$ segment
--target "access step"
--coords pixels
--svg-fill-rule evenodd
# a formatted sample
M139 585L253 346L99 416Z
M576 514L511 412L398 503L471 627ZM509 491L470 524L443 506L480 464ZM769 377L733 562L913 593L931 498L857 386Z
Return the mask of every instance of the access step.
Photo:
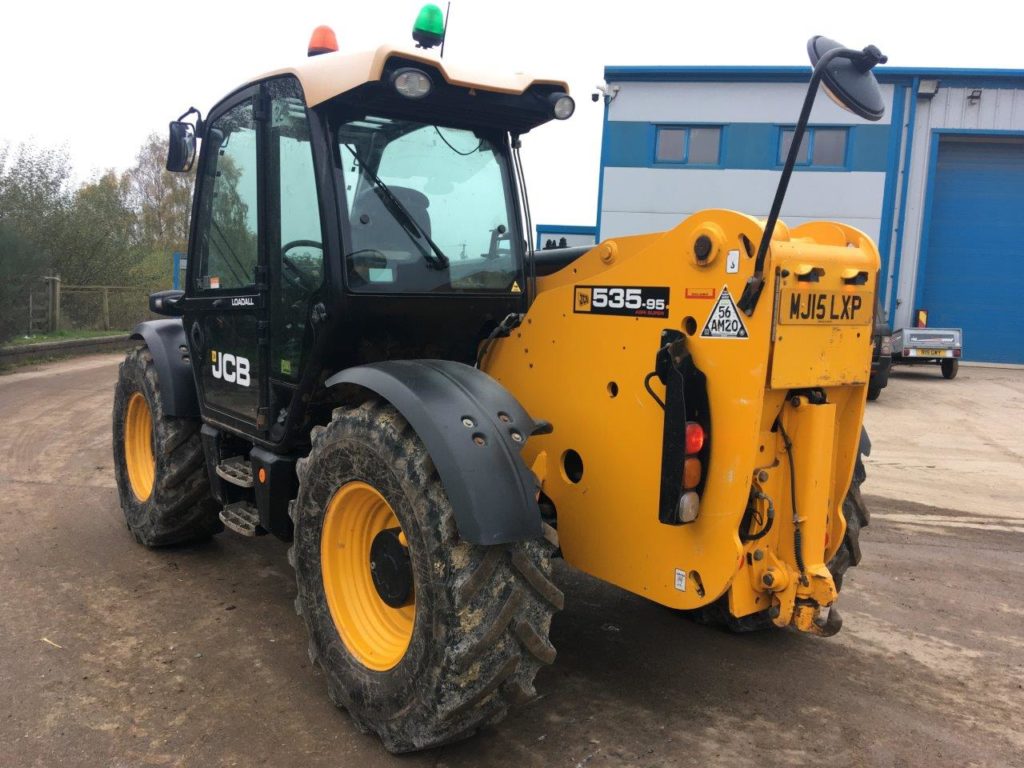
M234 485L244 488L252 488L254 485L252 466L250 462L242 456L236 456L224 460L217 465L216 472L221 478Z
M221 521L225 527L243 536L252 537L265 534L265 530L261 528L258 509L252 504L246 501L240 501L226 505L221 511L219 515Z

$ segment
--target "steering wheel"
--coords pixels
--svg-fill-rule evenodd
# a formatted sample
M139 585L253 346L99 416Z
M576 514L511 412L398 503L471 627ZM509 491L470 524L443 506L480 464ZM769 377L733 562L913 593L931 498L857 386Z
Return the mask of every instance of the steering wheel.
M288 242L282 247L281 256L281 261L284 268L281 273L283 279L288 281L292 286L306 293L316 289L319 285L314 277L304 270L287 254L290 250L301 247L315 248L321 251L321 259L324 245L320 242L304 239L299 239Z

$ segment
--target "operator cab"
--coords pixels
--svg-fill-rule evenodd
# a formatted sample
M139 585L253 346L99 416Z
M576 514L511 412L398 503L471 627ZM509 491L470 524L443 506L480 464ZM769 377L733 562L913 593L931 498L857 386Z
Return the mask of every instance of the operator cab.
M520 135L552 119L568 118L574 109L564 83L525 77L484 78L421 52L383 47L369 53L315 55L299 66L263 75L229 95L195 124L172 122L168 169L185 170L191 164L196 138L201 139L184 298L166 297L157 310L182 315L206 421L267 446L282 450L293 437L303 441L319 383L330 373L361 363L399 359L435 358L474 363L479 344L508 314L525 312L532 295L527 256L529 228L517 152ZM321 38L312 53L330 51Z

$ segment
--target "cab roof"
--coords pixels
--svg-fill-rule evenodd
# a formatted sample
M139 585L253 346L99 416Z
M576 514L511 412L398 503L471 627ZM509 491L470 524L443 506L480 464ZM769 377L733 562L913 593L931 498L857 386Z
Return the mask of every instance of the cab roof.
M437 71L451 85L511 95L520 95L536 84L556 86L568 94L568 84L558 79L539 78L523 73L499 74L442 60L421 50L392 45L382 45L374 50L350 53L332 52L311 57L294 66L273 70L250 80L246 85L269 77L288 74L294 75L301 84L307 107L312 107L369 82L379 81L388 60L394 57L422 63Z

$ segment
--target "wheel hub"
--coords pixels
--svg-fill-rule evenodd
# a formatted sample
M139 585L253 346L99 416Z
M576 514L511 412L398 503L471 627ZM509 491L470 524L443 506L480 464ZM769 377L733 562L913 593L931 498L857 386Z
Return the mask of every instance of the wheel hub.
M153 447L153 428L151 411L145 396L137 390L129 398L125 413L123 431L123 446L125 457L125 465L131 490L139 502L145 502L152 495L155 479L155 453Z
M346 648L356 661L372 671L386 671L396 666L404 656L412 639L416 613L414 581L409 552L397 518L389 503L377 489L363 481L351 481L339 487L327 504L321 536L321 573L327 605L338 633Z
M413 580L412 568L408 550L400 541L401 528L390 528L381 531L374 537L370 550L370 566L372 580L379 596L389 607L398 608L408 605L412 602Z

